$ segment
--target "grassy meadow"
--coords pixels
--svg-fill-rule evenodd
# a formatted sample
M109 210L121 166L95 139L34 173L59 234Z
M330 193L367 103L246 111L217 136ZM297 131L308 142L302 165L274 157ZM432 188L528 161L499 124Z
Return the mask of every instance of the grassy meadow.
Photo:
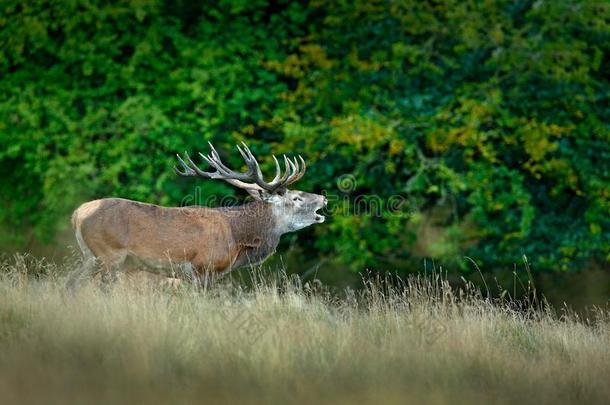
M72 292L65 287L68 274L78 265L78 261L56 265L21 255L3 260L0 275L0 403L225 403L241 401L248 403L423 403L605 403L610 396L610 312L592 308L588 317L554 309L536 302L511 303L507 298L488 300L472 287L455 290L440 275L421 276L391 283L381 280L367 282L365 290L333 292L316 282L303 284L296 278L266 270L252 271L249 280L227 277L205 291L188 286L170 288L142 282L119 282L105 290L91 282Z

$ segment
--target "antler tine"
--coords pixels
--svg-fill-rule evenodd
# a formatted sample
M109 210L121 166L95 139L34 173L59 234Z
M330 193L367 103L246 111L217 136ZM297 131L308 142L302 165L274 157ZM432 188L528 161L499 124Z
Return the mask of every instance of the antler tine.
M272 183L274 183L278 181L281 177L281 169L280 164L275 155L272 155L272 157L275 163L276 169L276 173L272 181Z
M220 161L220 157L218 153L211 142L209 141L208 140L208 144L210 147L211 151L210 153L212 157L219 161Z
M292 178L298 173L299 169L298 164L297 162L292 160L289 157L290 166L291 164L292 172L290 178Z
M248 168L248 173L252 173L251 174L255 173L255 169L253 167L252 160L250 156L239 146L241 145L236 145L237 148L240 154L244 160Z
M181 157L180 154L176 154L176 156L181 165L182 165L183 171L182 171L175 166L173 167L176 174L183 176L193 175L195 174L193 170L187 166L187 165Z
M181 171L176 167L174 165L174 169L177 174L181 176L195 176L197 175L208 178L210 177L210 173L205 172L199 169L193 162L187 152L185 154L187 161L186 163L179 154L176 155L184 170L185 171Z
M286 185L289 185L297 181L301 178L302 178L305 173L306 168L306 164L304 160L301 155L298 155L298 161L296 156L293 161L291 161L295 168L293 175L287 180ZM299 164L299 159L300 161L301 164Z
M255 157L245 142L242 142L243 151L238 144L237 146L238 150L246 162L249 168L257 177L263 184L264 182L262 173L259 165ZM257 182L257 184L262 185Z
M289 179L291 172L292 168L289 162L289 160L287 156L285 155L283 155L284 160L285 172L281 179L280 178L280 183L285 184L288 179Z
M209 164L213 167L220 171L224 172L225 174L229 174L233 171L226 166L222 162L218 153L210 141L208 143L210 147L211 151L209 156L205 156L201 153L199 153L202 158Z
M298 156L302 164L302 172L301 177L305 174L306 170L306 163L302 156L299 154Z
M190 168L199 176L211 178L213 175L213 173L209 173L202 170L193 162L189 155L185 152L186 157Z
M236 147L244 160L250 169L250 164L249 164L251 160L248 154L247 155L243 149L239 146L241 145L236 145Z
M200 157L210 166L215 169L217 173L221 176L228 176L231 174L231 170L227 167L218 159L211 155L204 155L201 153L199 153Z
M291 181L291 183L293 183L301 177L301 174L302 170L296 156L293 159L295 167L296 167L295 173Z
M299 153L298 157L301 163L301 169L298 178L294 181L298 180L303 177L306 171L306 163L302 156ZM296 158L295 159L296 161Z

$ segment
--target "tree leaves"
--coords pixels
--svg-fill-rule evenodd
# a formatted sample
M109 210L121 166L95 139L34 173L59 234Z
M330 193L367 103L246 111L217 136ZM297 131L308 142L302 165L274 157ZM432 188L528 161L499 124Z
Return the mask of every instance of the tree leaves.
M247 140L266 168L273 168L269 153L298 152L307 157L309 169L299 188L332 194L343 207L326 225L300 233L306 255L325 256L357 272L365 268L408 268L422 251L451 263L467 253L490 266L511 265L525 253L541 268L569 269L591 260L607 262L610 236L610 185L609 71L605 55L610 54L609 6L602 2L555 1L535 2L453 0L441 2L280 2L229 0L210 5L187 1L65 2L36 1L4 3L0 12L0 122L1 222L20 230L4 238L18 237L31 229L50 241L58 228L67 226L70 211L85 199L112 195L176 205L188 194L195 194L194 182L177 180L170 174L174 152L203 150L211 139L237 168L243 163L231 152L236 141ZM386 212L376 216L353 209L366 200L385 207L395 197L404 198L399 217ZM346 173L355 177L358 191L345 196L337 188L336 179ZM204 195L236 192L214 182L204 184Z

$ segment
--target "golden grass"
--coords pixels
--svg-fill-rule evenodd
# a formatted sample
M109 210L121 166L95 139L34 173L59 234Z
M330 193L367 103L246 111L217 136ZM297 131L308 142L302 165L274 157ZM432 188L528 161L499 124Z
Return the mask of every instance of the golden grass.
M220 402L277 403L487 403L605 403L610 397L610 320L606 311L593 312L594 319L584 320L574 315L557 316L550 310L516 310L509 302L485 300L474 289L454 291L440 277L408 279L399 289L382 282L372 282L364 292L347 292L339 298L316 284L303 285L296 279L270 273L261 278L259 272L252 288L242 287L242 283L226 279L206 292L187 287L165 289L148 285L137 288L120 283L106 292L90 284L73 293L64 288L66 270L22 257L3 262L0 277L0 403L106 403L211 403Z

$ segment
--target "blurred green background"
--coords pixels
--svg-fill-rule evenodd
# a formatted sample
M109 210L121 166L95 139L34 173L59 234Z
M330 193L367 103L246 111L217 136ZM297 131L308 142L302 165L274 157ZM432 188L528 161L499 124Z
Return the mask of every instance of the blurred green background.
M57 256L73 243L68 221L71 211L87 199L115 196L168 205L179 205L185 196L243 195L221 182L177 179L172 170L175 152L206 152L211 140L233 167L243 167L233 145L246 140L267 170L272 169L271 153L300 153L308 160L308 173L296 188L333 195L329 222L283 238L281 253L303 272L312 267L339 283L364 270L409 272L421 270L424 257L451 273L468 275L475 270L467 255L484 271L512 280L514 268L522 272L524 254L543 277L561 280L561 273L591 270L601 299L608 299L610 255L610 3L603 1L498 1L265 1L8 1L0 5L0 248L6 252L25 250ZM362 213L362 206L379 205L375 215ZM348 191L338 183L340 179L352 181Z

